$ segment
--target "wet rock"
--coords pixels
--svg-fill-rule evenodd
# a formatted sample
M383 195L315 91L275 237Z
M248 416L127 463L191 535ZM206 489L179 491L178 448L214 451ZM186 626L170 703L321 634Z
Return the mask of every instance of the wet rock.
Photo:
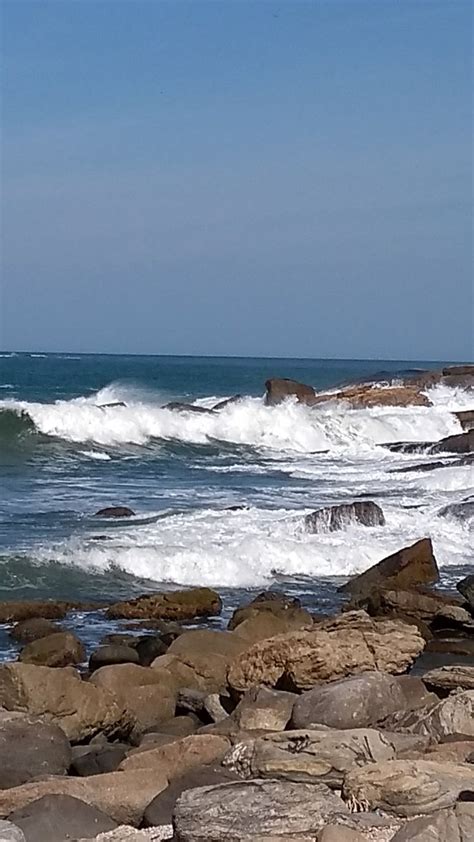
M330 729L320 730L305 729L269 734L252 740L248 738L233 746L223 760L223 764L244 778L266 778L290 780L296 782L322 782L332 787L339 788L346 772L355 766L383 760L394 759L396 754L394 746L387 736L376 730L355 728L343 730Z
M299 697L292 693L274 690L264 687L256 687L247 692L232 713L232 717L240 729L244 731L261 730L277 731L284 730L291 717L294 704Z
M325 726L332 728L362 728L373 725L390 714L404 707L405 696L395 677L387 673L372 671L360 675L352 676L320 686L315 687L296 698L292 718L292 726L298 729Z
M194 588L189 590L165 592L154 594L148 594L129 601L115 604L108 609L107 614L108 619L132 618L142 618L166 620L184 620L202 616L215 616L221 613L222 606L221 599L216 592L208 588Z
M163 406L163 408L171 411L184 412L199 414L214 414L214 410L206 408L201 406L179 402L170 402Z
M456 665L454 666L446 666L431 670L427 672L423 675L423 680L427 687L434 689L438 692L439 690L449 692L454 689L474 690L474 666L468 666Z
M122 761L125 757L129 747L127 744L107 744L103 745L74 746L72 750L71 774L83 777L116 771Z
M463 430L468 431L474 427L474 410L466 410L453 413L459 421Z
M460 740L474 738L474 690L467 690L452 694L439 702L415 709L411 711L400 711L392 714L385 718L382 723L384 729L429 736L433 741L452 739Z
M0 602L0 624L18 622L32 618L61 619L65 617L69 610L71 610L74 604L63 602L35 601L4 602Z
M228 750L230 743L226 737L207 734L193 734L164 745L128 756L122 763L120 769L126 772L135 772L146 769L151 773L162 772L170 780L186 773L197 766L208 765L221 760Z
M40 639L47 636L61 631L61 628L56 624L46 619L35 617L17 623L10 631L10 636L17 641L26 644Z
M126 663L139 664L139 653L133 648L129 646L121 644L110 644L108 645L102 645L91 654L89 662L89 669L91 673L104 666L115 665Z
M132 774L124 772L115 772L87 777L51 777L46 780L27 783L20 786L0 791L0 817L8 816L45 796L60 795L68 795L96 808L118 823L138 825L141 821L146 808L153 798L166 788L168 784L167 778L156 770L152 776L148 771L135 770Z
M23 663L41 665L49 667L64 667L70 665L75 665L84 662L86 655L85 648L81 642L75 635L70 632L58 632L33 641L29 643L20 651L19 660Z
M382 587L405 590L421 584L431 584L439 581L439 572L436 560L434 556L431 539L425 538L408 547L395 552L367 570L350 580L338 589L343 592L347 592L357 596L368 594L374 589Z
M173 780L165 791L161 793L150 803L145 811L143 823L144 827L153 827L171 824L174 810L177 800L185 791L199 787L211 786L232 781L239 780L238 775L219 765L206 765L196 767L185 774Z
M400 386L385 386L381 388L379 384L367 383L347 386L337 392L318 393L312 402L314 404L337 401L343 401L353 408L363 408L377 406L409 406L413 405L424 406L430 406L431 402L423 391L417 385L411 384Z
M467 520L470 518L474 517L474 498L470 498L457 503L452 503L442 508L438 514L444 517L450 517L462 520Z
M429 641L425 649L426 654L433 653L445 653L464 656L465 655L474 657L474 637L458 637L450 636L441 638L436 637Z
M24 833L26 842L64 842L69 839L87 836L94 837L100 832L110 831L117 827L117 823L104 813L96 808L76 798L66 795L47 795L13 812L10 818Z
M312 387L290 379L282 378L274 378L266 381L265 385L266 391L265 402L267 406L273 406L291 398L303 403L312 403L316 393Z
M470 574L462 580L456 586L458 590L467 601L469 603L471 610L474 614L474 574Z
M443 452L460 453L470 453L474 452L474 429L472 429L460 434L449 436L434 444L430 449L433 453Z
M158 657L166 653L169 643L165 643L160 637L148 635L137 640L134 648L138 655L140 664L143 666L150 666L153 661Z
M71 742L85 741L100 733L117 737L128 735L134 724L130 715L114 695L103 689L83 681L69 669L61 669L18 663L0 664L0 705L9 710L19 710L35 716L40 716L46 721L60 726Z
M341 530L354 523L370 527L381 526L385 525L385 520L382 508L372 501L357 501L350 504L343 504L319 509L305 517L305 525L306 531L313 533Z
M71 762L71 749L63 730L54 724L45 722L23 713L0 710L0 789L17 786L41 775L66 775Z
M455 805L462 792L474 792L474 766L462 763L439 762L427 760L390 760L368 764L361 768L355 768L347 773L344 780L342 793L345 800L352 808L377 809L403 817L410 817L431 812Z
M231 397L223 400L214 405L213 410L218 411L230 405L238 402L242 399L242 395L238 394Z
M124 506L115 506L113 507L108 507L101 509L95 513L94 517L109 518L126 518L135 516L136 513L128 507Z
M239 842L249 842L260 839L302 840L314 838L315 833L334 817L344 813L346 809L340 798L322 784L296 783L287 781L253 780L187 790L179 798L175 809L174 820L177 842L218 842L235 837L237 827Z
M231 664L228 674L229 686L238 693L242 693L256 685L263 684L281 689L308 690L322 681L332 681L346 676L374 670L396 674L404 672L424 648L425 643L415 626L409 625L396 621L371 619L364 611L348 613L315 625L311 629L282 635L256 643L244 652Z

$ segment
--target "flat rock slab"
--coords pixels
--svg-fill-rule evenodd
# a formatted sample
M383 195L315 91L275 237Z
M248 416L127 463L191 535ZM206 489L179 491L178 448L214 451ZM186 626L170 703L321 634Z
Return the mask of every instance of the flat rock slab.
M423 676L424 683L431 688L450 691L450 690L459 688L465 690L474 690L474 666L452 665L454 666L446 666L426 672Z
M383 722L384 729L428 736L434 740L474 738L474 690L467 690L452 694L436 704L418 708L412 711L401 711L387 717Z
M352 809L380 810L403 817L411 817L450 807L456 803L461 793L467 793L474 799L474 764L422 760L393 760L372 764L352 770L346 775L343 786L343 797Z
M280 837L287 840L302 840L317 832L334 817L347 812L347 808L340 798L323 785L282 781L253 780L239 783L232 783L189 790L180 797L175 808L174 823L177 842L221 842L225 839L229 842L252 842L259 837Z
M49 795L41 798L13 812L10 816L10 820L23 830L26 842L63 842L68 838L73 839L80 836L86 836L95 837L99 832L113 830L118 825L111 818L101 811L78 799L67 795Z

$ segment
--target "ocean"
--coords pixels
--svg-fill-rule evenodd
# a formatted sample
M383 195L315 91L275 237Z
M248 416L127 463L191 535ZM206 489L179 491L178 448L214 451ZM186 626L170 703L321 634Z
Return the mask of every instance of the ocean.
M474 493L474 473L469 465L403 472L398 469L433 461L433 456L392 452L382 445L402 441L434 441L462 430L452 410L472 409L472 393L440 385L428 390L433 407L382 407L352 410L336 403L310 408L291 402L268 408L263 401L265 379L272 376L291 377L321 390L369 378L390 382L413 370L441 368L444 362L266 359L12 353L0 354L0 600L34 598L108 601L166 587L204 585L215 587L224 597L224 618L247 596L270 586L301 597L303 604L321 612L334 608L338 599L334 585L413 541L430 535L445 585L450 586L473 566L473 522L440 515L441 508ZM371 498L382 506L387 525L370 528L352 525L342 531L313 535L304 530L304 515L320 506ZM110 627L99 612L95 616L77 614L70 622L91 645ZM243 397L214 414L181 412L162 408L168 401L181 401L207 408L237 393ZM126 504L137 514L133 518L112 522L92 517L99 508ZM0 659L11 656L11 641L0 628Z

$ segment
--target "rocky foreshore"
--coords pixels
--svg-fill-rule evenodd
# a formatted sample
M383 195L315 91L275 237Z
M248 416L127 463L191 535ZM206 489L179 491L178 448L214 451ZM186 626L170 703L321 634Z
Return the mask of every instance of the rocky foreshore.
M108 635L88 657L78 637L60 623L78 605L52 602L2 603L0 616L21 648L16 661L0 664L0 840L7 842L64 842L68 840L174 840L178 842L369 842L473 842L474 830L474 575L458 583L458 596L437 590L438 570L430 539L423 539L383 560L342 587L346 601L341 612L332 616L314 615L283 593L267 591L235 610L226 630L186 627L192 620L217 616L223 606L218 592L205 588L150 594L102 608L110 618L122 620L122 633ZM333 529L349 513L332 511L312 515L306 527ZM360 523L382 523L382 511L366 505L354 512ZM430 669L431 652L446 661Z

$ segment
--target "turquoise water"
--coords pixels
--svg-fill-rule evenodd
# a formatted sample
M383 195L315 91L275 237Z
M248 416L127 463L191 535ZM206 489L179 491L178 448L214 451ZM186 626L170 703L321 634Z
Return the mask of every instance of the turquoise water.
M441 506L465 496L473 488L470 468L454 467L430 472L397 473L397 468L429 460L425 455L394 454L382 446L387 442L436 440L460 430L451 410L472 407L472 397L461 390L433 390L433 407L350 410L337 404L311 409L289 403L272 409L263 405L264 381L271 376L291 377L323 390L362 379L393 380L412 369L439 368L443 363L365 361L17 354L0 355L0 599L38 596L109 599L160 586L209 584L226 592L229 606L245 590L273 586L294 590L313 605L330 600L330 582L360 570L414 539L430 534L446 578L472 562L472 533L468 525L439 517ZM388 525L370 529L354 526L343 532L312 537L303 531L303 515L319 506L368 497L382 504ZM221 399L239 394L243 399L216 413L173 412L162 407L169 401L183 401L210 408ZM122 523L105 523L92 517L100 507L117 504L131 506L137 516Z

